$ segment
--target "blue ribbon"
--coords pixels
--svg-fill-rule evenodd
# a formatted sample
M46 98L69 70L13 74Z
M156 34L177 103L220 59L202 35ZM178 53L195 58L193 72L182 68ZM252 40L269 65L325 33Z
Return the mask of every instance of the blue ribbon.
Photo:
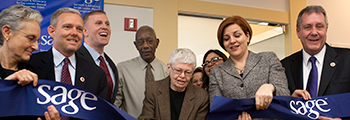
M235 119L244 111L248 113L253 118L269 118L291 120L303 120L316 119L320 116L324 116L333 118L342 117L350 117L350 103L349 101L350 97L350 93L344 93L342 94L332 95L326 96L316 97L311 100L306 101L301 98L297 98L286 96L274 96L272 101L268 109L262 110L256 110L255 105L255 98L245 99L233 99L219 96L215 96L209 113L207 116L207 120L230 120Z
M38 84L35 88L31 83L25 86L18 85L17 81L9 80L0 80L0 117L21 116L44 116L44 113L49 105L54 105L61 115L66 116L82 119L89 119L94 120L98 119L109 120L124 119L131 120L136 119L131 116L123 111L117 108L103 99L86 90L70 85L47 80L39 80Z

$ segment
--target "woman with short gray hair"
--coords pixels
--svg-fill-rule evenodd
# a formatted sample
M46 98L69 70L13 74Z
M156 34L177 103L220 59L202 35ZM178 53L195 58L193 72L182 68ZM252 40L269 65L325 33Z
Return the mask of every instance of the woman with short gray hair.
M37 69L30 65L24 62L29 60L33 52L38 50L38 40L40 37L40 23L43 19L40 13L28 7L21 5L13 5L1 11L0 16L0 25L1 29L0 36L0 79L11 80L17 80L17 83L23 86L31 83L36 87L38 80L38 78L42 79L46 79L46 74ZM53 106L48 106L49 112L45 112L45 119L59 119L59 114ZM16 116L15 118L19 117L19 118L23 117L27 119L29 117L21 116Z
M143 102L143 107L142 112L138 119L143 120L143 119L168 120L182 120L186 119L193 120L204 120L206 116L209 111L209 100L207 91L192 84L190 84L190 79L191 81L193 71L196 66L196 57L194 53L189 49L185 48L181 48L172 52L167 65L167 71L169 74L169 76L162 80L157 81L146 84L145 98Z

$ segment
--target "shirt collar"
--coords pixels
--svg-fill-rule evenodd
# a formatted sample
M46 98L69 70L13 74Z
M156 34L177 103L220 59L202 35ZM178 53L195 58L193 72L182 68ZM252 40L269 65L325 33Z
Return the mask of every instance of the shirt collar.
M142 69L146 69L146 68L148 64L148 63L141 58L141 55L140 57L139 55L138 60L141 65ZM155 68L157 64L156 63L156 59L158 58L156 58L150 63L152 67L153 70Z
M83 44L90 54L94 61L95 60L96 60L100 57L98 56L103 56L103 57L105 60L104 56L104 52L101 54L100 54L94 49L90 46L84 42L84 44Z
M53 47L52 46L52 50L54 57L54 61L55 67L57 67L62 63L65 58L65 56L63 55L57 50ZM76 68L76 62L75 62L76 60L75 53L67 58L70 60L70 64L71 64L73 68Z
M321 65L323 63L326 50L326 45L324 45L320 52L314 55L314 56L317 60L315 61L318 61ZM310 55L303 49L302 51L303 55L303 64L307 65L309 62L309 58L312 56Z

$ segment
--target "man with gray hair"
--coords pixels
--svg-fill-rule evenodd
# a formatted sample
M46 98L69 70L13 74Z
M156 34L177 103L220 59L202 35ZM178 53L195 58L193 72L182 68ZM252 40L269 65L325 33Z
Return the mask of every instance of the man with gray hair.
M48 31L53 40L53 46L50 50L43 52L33 54L29 62L33 66L46 72L49 80L69 84L83 88L101 97L102 98L107 99L107 84L106 75L103 70L96 65L96 64L84 59L78 54L75 53L81 45L83 36L83 21L80 12L74 9L70 8L61 8L56 11L52 16L50 22L50 26L48 27Z
M302 97L305 99L310 99L313 97L337 94L350 92L350 74L348 73L350 70L350 62L348 61L350 58L350 50L345 48L338 48L329 46L326 42L327 35L328 23L326 13L324 9L320 6L308 6L299 13L297 21L297 34L302 44L303 48L302 50L291 55L285 58L281 62L285 69L286 77L287 75L289 89L291 93L298 93L297 97L298 96Z
M145 98L143 102L143 107L142 112L138 119L143 120L153 119L160 120L197 120L204 120L206 116L209 111L209 102L208 95L207 91L192 84L190 84L190 79L191 81L193 71L196 66L196 57L194 53L189 49L185 48L181 48L172 52L167 65L167 71L169 76L162 80L153 82L147 85L145 93Z

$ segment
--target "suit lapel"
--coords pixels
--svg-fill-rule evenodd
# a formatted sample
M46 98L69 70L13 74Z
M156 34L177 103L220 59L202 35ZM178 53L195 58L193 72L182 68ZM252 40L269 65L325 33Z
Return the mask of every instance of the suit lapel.
M192 87L197 87L192 85L194 84L189 83L186 89L186 91L182 106L179 118L179 120L183 120L188 119L191 114L192 110L193 112L194 104L195 104L193 100L195 97L195 93L192 92L194 88Z
M43 71L47 73L49 81L50 80L51 80L55 81L56 77L55 79L55 73L54 68L55 70L55 65L53 61L53 57L52 48L50 50L46 52L43 56L44 56L46 57L42 57L41 62L43 63L42 66L39 67L43 67L38 69L45 70L49 70L47 71Z
M117 69L114 63L106 53L104 53L104 56L112 69L113 73L118 73L117 70ZM118 75L116 74L114 74L115 78L118 78Z
M169 87L170 81L170 77L167 77L167 78L166 82L163 82L163 83L158 90L159 90L159 94L160 94L157 98L159 102L160 119L166 120L170 120L171 116L170 104Z
M300 52L296 53L296 56L293 60L292 58L292 63L290 64L290 68L293 76L290 77L294 78L292 80L294 81L296 89L303 89L303 75L302 60L303 60L302 55L302 51L298 51Z
M106 53L104 53L104 56L112 69L114 75L115 81L114 80L115 86L114 84L115 88L112 94L112 96L116 96L114 95L117 93L118 87L118 81L119 77L118 76L118 72L116 67L114 63ZM115 97L113 97L112 100L113 101L114 101Z
M249 52L249 53L246 64L244 70L243 75L243 79L248 75L250 71L254 68L261 59L261 56L259 56L256 54L250 51Z
M85 63L82 58L81 59L77 53L76 55L76 71L75 75L76 73L75 78L75 86L78 86L82 88L86 88L84 87L86 82L85 82L87 78L84 75L85 71L90 68L85 68L86 66L84 65Z
M91 62L95 63L95 62L90 54L84 45L82 45L77 52L77 53L81 55L81 57L82 57Z
M338 65L338 60L334 59L337 57L337 54L334 49L327 45L326 43L326 52L324 57L324 61L322 70L320 83L319 88L318 96L322 96L324 93L326 89L326 88L330 82L335 71L337 67L338 66L331 67L330 64L330 63L334 62L337 66Z
M223 63L221 63L221 64L216 67L218 67L222 68L226 73L239 79L241 79L241 77L237 71L236 70L232 60L231 57L228 59Z

